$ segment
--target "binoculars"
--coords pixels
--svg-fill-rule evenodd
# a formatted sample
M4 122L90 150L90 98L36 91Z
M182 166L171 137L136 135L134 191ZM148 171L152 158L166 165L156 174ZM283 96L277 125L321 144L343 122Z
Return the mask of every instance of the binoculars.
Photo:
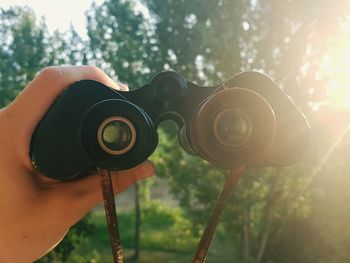
M280 89L278 85L265 75L257 72L242 72L218 85L206 87L200 86L188 81L176 72L166 71L158 74L147 84L137 90L129 91L118 91L92 80L82 80L74 83L60 94L38 125L32 137L30 153L33 165L46 176L60 180L69 180L87 175L97 168L112 170L122 170L131 168L145 161L158 146L157 125L164 120L173 120L178 126L178 139L183 149L220 167L230 169L241 164L249 166L285 166L295 163L303 156L309 141L309 125L304 115L286 94Z

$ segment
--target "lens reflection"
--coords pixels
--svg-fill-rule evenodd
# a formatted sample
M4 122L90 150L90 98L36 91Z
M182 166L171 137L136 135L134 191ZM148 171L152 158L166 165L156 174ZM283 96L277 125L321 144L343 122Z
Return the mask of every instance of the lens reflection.
M135 138L136 134L135 129L131 122L125 118L116 116L117 117L112 117L104 121L100 126L98 134L99 143L103 150L111 154L116 155L125 153L131 149L135 142Z
M243 146L248 140L250 136L251 130L251 126L248 117L242 112L238 110L232 109L227 109L220 112L217 116L214 121L214 133L220 143L226 147L235 148Z

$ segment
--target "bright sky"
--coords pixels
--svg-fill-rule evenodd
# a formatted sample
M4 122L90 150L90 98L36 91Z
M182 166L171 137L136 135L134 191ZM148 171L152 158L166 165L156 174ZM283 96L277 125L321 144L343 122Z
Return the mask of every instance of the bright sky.
M103 2L103 0L0 0L0 8L8 8L9 6L16 5L24 6L26 5L32 8L35 12L38 18L42 16L46 16L46 22L50 33L58 28L60 31L64 31L68 29L71 22L75 28L80 35L84 38L86 38L85 12L90 6L94 2L98 3L98 4Z

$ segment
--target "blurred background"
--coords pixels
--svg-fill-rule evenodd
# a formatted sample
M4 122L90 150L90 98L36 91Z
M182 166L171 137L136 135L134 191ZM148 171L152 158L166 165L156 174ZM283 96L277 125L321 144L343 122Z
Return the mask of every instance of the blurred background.
M0 107L7 105L42 68L50 65L73 64L95 64L102 68L114 79L128 84L132 90L148 82L156 72L172 69L199 84L215 84L241 71L256 70L267 74L277 82L306 114L312 129L312 138L310 150L299 164L284 169L268 168L250 169L242 178L223 216L206 262L275 263L322 262L333 263L350 262L350 163L347 159L350 155L350 3L346 0L217 0L164 0L36 1L0 1ZM200 236L225 179L225 173L196 157L187 154L178 146L176 126L165 122L159 129L160 144L151 158L157 165L156 177L138 184L119 196L117 201L122 239L128 262L190 262ZM71 230L69 234L56 249L38 262L112 262L103 208L97 207Z

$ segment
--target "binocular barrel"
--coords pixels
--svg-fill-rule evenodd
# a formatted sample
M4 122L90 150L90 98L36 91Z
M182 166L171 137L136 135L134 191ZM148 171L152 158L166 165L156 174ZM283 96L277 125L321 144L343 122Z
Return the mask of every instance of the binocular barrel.
M39 124L33 135L31 145L31 156L34 166L46 176L61 180L68 180L86 175L97 167L113 170L120 170L132 168L147 159L157 147L158 137L156 128L160 122L169 119L175 120L179 128L178 138L181 146L187 151L223 168L232 168L238 164L285 166L297 162L306 150L309 139L309 126L304 115L275 82L263 74L255 72L241 73L218 85L209 87L203 87L187 81L176 72L160 72L152 81L139 89L127 92L114 90L96 81L84 80L74 83L59 96Z

